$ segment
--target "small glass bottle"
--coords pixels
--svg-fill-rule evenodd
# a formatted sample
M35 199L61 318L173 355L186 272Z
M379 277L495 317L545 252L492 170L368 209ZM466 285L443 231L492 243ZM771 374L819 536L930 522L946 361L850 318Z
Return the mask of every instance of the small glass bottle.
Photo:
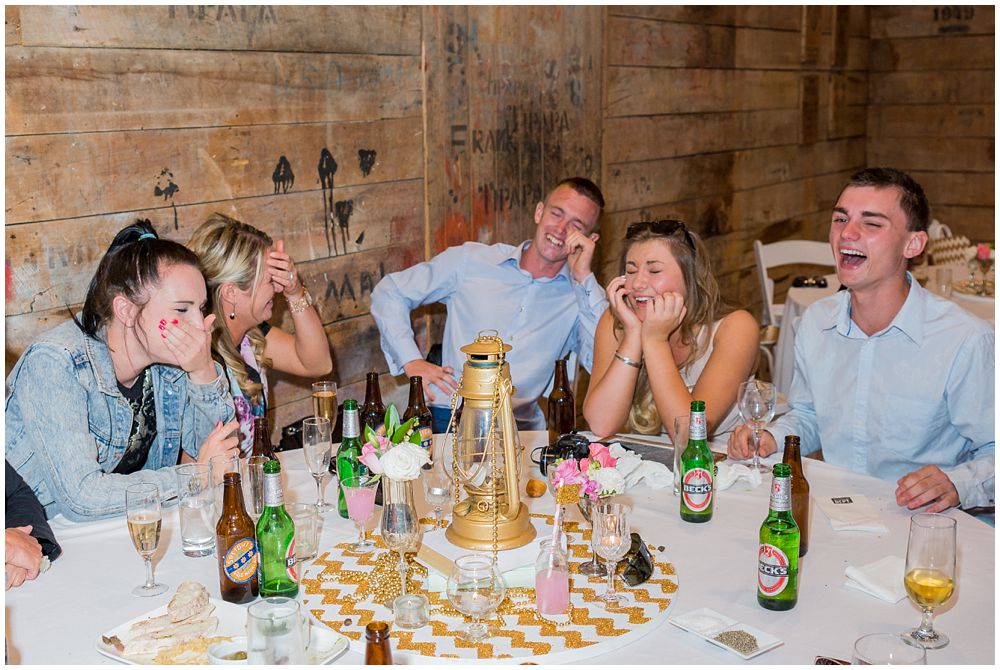
M535 564L535 582L536 606L539 614L546 615L564 614L569 606L569 565L566 553L558 540L547 539L541 541L539 554Z
M267 417L255 417L253 424L253 439L252 456L264 456L272 460L277 460L271 441L269 423Z
M567 365L566 359L557 359L555 365L553 388L548 397L547 412L547 423L549 444L555 444L560 436L570 432L576 427L575 402L568 380Z
M366 641L364 665L393 665L392 654L389 640L390 632L388 623L381 621L374 621L366 625Z

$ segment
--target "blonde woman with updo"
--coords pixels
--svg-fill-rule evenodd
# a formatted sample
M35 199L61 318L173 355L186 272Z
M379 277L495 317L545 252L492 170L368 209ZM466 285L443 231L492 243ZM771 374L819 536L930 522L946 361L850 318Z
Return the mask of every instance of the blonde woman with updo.
M216 212L196 230L187 246L197 254L216 318L212 344L214 353L225 363L238 419L241 427L241 448L244 453L251 451L253 438L253 419L266 415L268 387L266 371L270 368L302 377L316 377L328 374L332 368L329 346L320 318L291 258L285 251L283 240L273 241L271 237L254 227ZM294 335L269 325L276 295L281 295L287 303L295 329Z
M621 432L646 434L673 433L673 418L689 414L692 399L705 400L708 436L720 436L732 430L738 421L737 394L739 384L751 378L756 365L759 337L757 322L746 310L730 310L722 303L705 245L682 221L665 220L634 223L628 227L622 261L623 275L613 279L605 289L610 305L599 321L596 333L593 371L583 411L592 431L601 436Z

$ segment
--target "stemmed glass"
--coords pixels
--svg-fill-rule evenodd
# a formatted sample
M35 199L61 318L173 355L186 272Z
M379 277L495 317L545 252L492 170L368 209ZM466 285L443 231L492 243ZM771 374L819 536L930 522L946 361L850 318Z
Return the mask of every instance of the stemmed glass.
M580 564L579 569L580 574L590 577L601 577L605 576L606 572L605 566L600 563L598 559L598 555L595 544L592 548L592 555L589 561ZM592 501L588 496L582 495L578 504L578 508L586 521L592 525L592 533L595 526L593 522L594 510L600 503L602 499L599 498L597 502Z
M447 581L447 593L450 603L462 613L471 617L472 621L463 635L463 639L468 642L478 642L488 638L490 633L488 625L480 619L499 606L504 599L506 591L505 585L497 565L491 556L476 554L467 554L456 559Z
M434 529L440 528L445 506L451 501L453 493L453 482L445 473L436 468L423 472L422 482L425 499L428 504L432 506L434 514Z
M920 626L907 634L926 649L939 649L950 643L947 636L934 630L932 624L934 610L950 598L954 590L956 558L956 520L948 516L931 513L919 513L911 517L907 550L904 585L910 600L921 608L923 613Z
M982 274L982 279L977 292L980 295L988 295L987 277L990 270L993 266L994 262L994 258L979 258L977 254L976 261L979 270Z
M773 384L758 380L750 380L740 384L738 394L738 402L739 412L745 423L751 430L753 449L753 458L751 467L761 472L769 472L769 468L759 462L760 433L774 416L776 404L776 390Z
M306 418L303 422L303 454L309 469L317 485L317 501L314 506L321 515L335 508L332 504L325 502L322 490L322 481L328 472L331 456L331 435L332 425L330 420L324 417Z
M155 484L144 483L128 486L125 493L126 501L126 515L128 527L133 544L145 563L146 569L146 579L144 584L136 587L131 591L134 595L144 597L159 595L167 591L168 586L155 582L151 558L158 546L162 522L159 490Z
M365 525L374 512L376 490L379 482L378 478L367 476L351 477L341 481L341 486L343 490L348 511L348 516L355 524L359 533L359 541L350 547L351 552L363 554L372 552L375 547L374 542L366 538Z
M593 523L592 542L594 550L607 561L608 587L607 592L597 597L611 607L619 604L624 598L615 591L615 571L617 564L627 553L631 545L631 531L628 515L629 509L620 503L604 503L596 506L593 515Z

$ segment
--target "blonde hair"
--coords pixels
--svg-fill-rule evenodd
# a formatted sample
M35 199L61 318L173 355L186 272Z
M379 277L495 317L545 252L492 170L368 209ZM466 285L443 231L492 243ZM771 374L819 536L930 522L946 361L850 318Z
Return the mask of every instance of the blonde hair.
M265 249L273 244L271 237L254 227L219 213L214 213L196 230L188 244L189 248L197 254L201 270L206 282L209 300L216 317L213 332L213 349L223 360L226 366L234 372L239 387L245 396L254 403L260 403L263 386L250 378L247 366L238 349L238 343L233 342L226 325L227 314L221 296L221 285L231 282L241 290L256 289L264 268ZM258 326L254 326L247 333L255 357L262 370L271 367L272 361L265 356L266 342L264 335Z
M653 240L660 240L666 243L682 272L686 289L685 299L686 313L680 325L681 343L692 348L678 367L682 371L702 356L708 347L712 325L716 319L730 313L733 309L722 300L717 282L713 274L707 249L699 236L682 224L672 233L668 235L658 233L648 228L642 229L627 237L621 257L621 271L624 275L628 253L634 245ZM644 366L639 372L626 424L627 431L643 434L655 434L661 431L662 421L655 404L646 369ZM622 333L622 325L616 319L614 325L616 335Z

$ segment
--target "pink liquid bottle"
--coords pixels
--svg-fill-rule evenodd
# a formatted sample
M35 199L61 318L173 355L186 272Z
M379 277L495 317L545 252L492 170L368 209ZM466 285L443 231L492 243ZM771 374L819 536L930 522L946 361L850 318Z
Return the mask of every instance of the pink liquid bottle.
M567 555L558 540L546 539L541 542L541 548L535 566L535 579L536 605L539 613L543 615L553 615L565 613L569 606L569 568Z

